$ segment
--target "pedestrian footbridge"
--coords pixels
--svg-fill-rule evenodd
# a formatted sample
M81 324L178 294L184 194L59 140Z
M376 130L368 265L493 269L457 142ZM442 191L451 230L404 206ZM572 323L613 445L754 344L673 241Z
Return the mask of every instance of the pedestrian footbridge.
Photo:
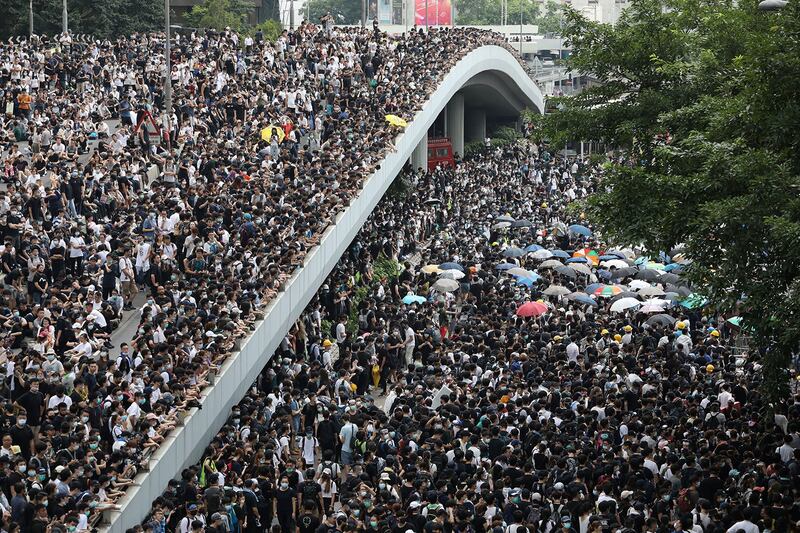
M442 112L456 152L463 153L464 137L482 139L486 134L486 117L517 117L525 107L543 112L544 106L543 95L511 52L500 46L483 46L472 51L458 62L405 130L395 141L396 151L387 156L378 170L364 181L363 190L337 218L335 224L327 229L318 246L309 251L302 266L292 274L283 291L265 309L265 318L241 344L241 349L229 357L217 376L215 384L204 391L201 410L192 409L181 425L171 432L162 445L156 450L119 503L120 510L107 511L101 530L120 533L139 523L149 511L152 502L183 469L199 460L204 449L225 421L232 406L242 398L280 343L283 337L303 311L394 179L410 158L416 166L423 166L427 155L427 132Z

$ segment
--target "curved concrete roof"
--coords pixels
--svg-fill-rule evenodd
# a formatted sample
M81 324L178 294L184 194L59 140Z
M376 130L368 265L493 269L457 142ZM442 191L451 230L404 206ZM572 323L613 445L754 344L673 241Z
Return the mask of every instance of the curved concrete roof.
M336 219L336 225L327 229L318 246L310 250L301 269L296 270L287 282L285 290L272 300L265 311L265 320L259 322L250 336L242 340L240 351L231 355L221 369L214 386L203 391L202 410L192 409L184 423L169 434L120 501L121 510L105 512L109 524L100 530L121 533L141 522L149 511L152 502L183 469L199 460L204 449L226 420L232 406L242 398L280 343L283 337L297 319L352 241L356 234L433 123L455 93L463 89L469 98L475 95L491 112L498 110L518 112L525 108L545 109L543 95L510 51L498 46L484 46L469 53L454 67L404 132L395 141L396 151L389 154L374 173L366 178L362 191Z

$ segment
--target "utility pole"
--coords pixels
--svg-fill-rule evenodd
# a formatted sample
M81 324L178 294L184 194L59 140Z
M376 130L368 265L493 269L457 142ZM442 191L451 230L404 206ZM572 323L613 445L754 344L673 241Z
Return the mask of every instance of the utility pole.
M64 33L68 33L68 17L67 4L67 0L63 0L62 3L62 28Z
M33 37L34 31L34 17L33 4L33 0L29 0L29 35Z
M428 25L429 12L428 9L428 0L425 0L425 26L427 31Z
M361 27L362 29L366 27L367 7L367 0L361 0Z
M524 0L520 0L520 20L519 43L519 53L521 58L523 54L522 50L523 34L523 12Z
M172 100L171 73L171 49L170 26L170 0L164 0L165 6L165 53L166 69L164 83L164 108L165 112L164 121L164 129L168 136L166 140L168 144L171 137L171 132Z
M295 15L294 0L290 0L289 26L289 30L294 30L295 24Z

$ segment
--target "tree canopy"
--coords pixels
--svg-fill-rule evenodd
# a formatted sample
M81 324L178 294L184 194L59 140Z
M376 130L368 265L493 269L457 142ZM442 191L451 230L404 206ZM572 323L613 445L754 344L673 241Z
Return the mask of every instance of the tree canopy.
M797 76L800 72L800 2L790 2L781 12L760 12L756 0L635 0L615 26L593 23L570 9L565 15L564 36L573 49L569 64L574 70L594 75L601 83L578 95L557 99L560 110L542 118L537 132L560 144L565 140L598 140L621 150L625 161L609 162L605 169L604 188L589 201L589 216L612 242L643 245L654 253L673 250L678 245L692 262L688 275L720 311L741 315L764 356L765 391L775 403L788 393L787 367L800 342L800 268L797 259L800 248L800 140L795 131L800 121Z
M329 13L333 16L335 24L359 24L361 17L361 0L313 0L310 5L310 22L319 23L321 17Z
M522 8L523 24L538 24L540 33L559 32L560 5L552 0L548 0L544 7L538 2L532 2L524 0L508 0L508 22L512 25L518 24L520 20L520 11ZM501 20L501 0L456 0L456 23L467 25L499 25Z

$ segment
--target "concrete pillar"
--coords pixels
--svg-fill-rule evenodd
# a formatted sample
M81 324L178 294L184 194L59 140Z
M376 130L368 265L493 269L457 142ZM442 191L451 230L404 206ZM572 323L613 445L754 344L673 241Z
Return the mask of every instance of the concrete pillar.
M465 130L467 141L473 141L478 140L483 141L486 137L486 114L484 110L480 109L470 109L465 115Z
M422 169L427 170L428 161L428 157L427 136L422 139L413 152L411 158L411 162L413 169L424 168Z
M462 94L456 93L449 102L446 108L446 129L447 135L451 140L454 152L462 156L464 155L464 98Z

